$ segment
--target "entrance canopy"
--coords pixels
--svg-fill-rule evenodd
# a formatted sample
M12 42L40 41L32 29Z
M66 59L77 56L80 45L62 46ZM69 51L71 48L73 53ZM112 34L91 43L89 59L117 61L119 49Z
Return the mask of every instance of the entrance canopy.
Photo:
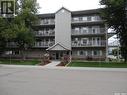
M70 49L68 49L64 46L59 43L57 43L47 49L45 50L54 51L66 51L64 50L68 51Z

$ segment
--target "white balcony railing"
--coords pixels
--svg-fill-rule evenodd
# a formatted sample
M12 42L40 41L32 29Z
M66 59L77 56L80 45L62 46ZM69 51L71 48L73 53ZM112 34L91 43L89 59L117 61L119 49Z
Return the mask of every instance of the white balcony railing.
M83 17L73 17L72 19L72 23L87 22L91 22L102 21L102 19L98 16L93 16L89 17L86 17L84 20Z
M53 19L44 19L39 21L41 22L38 24L43 25L52 25L53 24L54 25L55 24L55 20Z
M51 30L47 31L37 31L35 32L35 36L55 36L55 31Z
M97 42L89 41L85 43L83 43L80 41L72 41L72 47L94 47L98 46L96 47L106 46L106 41L101 41Z
M92 30L87 29L90 31L84 31L80 29L81 30L77 30L73 29L72 30L71 34L74 35L82 35L95 34L105 34L105 28L99 28L98 31L92 32Z
M35 42L35 46L33 47L49 47L55 44L55 42Z

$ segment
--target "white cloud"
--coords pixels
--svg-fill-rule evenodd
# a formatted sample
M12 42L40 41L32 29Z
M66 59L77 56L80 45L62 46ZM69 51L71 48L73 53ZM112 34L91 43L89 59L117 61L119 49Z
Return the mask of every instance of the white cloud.
M40 8L39 12L42 13L54 13L55 12L62 7L64 7L70 10L71 11L82 10L91 9L95 9L101 7L99 5L99 1L101 0L37 0L37 1L39 4L41 8Z

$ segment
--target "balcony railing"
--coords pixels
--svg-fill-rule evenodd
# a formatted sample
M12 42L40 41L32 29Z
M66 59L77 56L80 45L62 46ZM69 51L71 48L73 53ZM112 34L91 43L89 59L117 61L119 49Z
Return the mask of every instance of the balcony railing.
M40 31L42 32L36 31L35 34L35 36L39 37L44 36L55 36L55 31Z
M89 41L85 43L83 43L80 41L72 41L72 47L97 47L106 46L106 41L101 41L97 42Z
M84 18L80 19L77 17L77 19L73 18L72 19L72 23L87 22L93 22L102 21L102 20L98 15L96 18L92 19L93 18L88 18L84 20L82 19Z
M54 25L55 23L54 19L49 19L45 20L40 20L40 23L38 24L43 25Z
M49 47L55 44L55 42L36 42L34 47Z
M9 48L14 48L18 47L15 42L10 42L8 43L7 43L6 47Z
M92 34L90 35L95 34L105 34L105 29L104 28L100 28L99 31L94 32L90 31L84 32L86 31L80 30L79 31L77 30L72 29L72 30L71 34L74 35L87 35Z

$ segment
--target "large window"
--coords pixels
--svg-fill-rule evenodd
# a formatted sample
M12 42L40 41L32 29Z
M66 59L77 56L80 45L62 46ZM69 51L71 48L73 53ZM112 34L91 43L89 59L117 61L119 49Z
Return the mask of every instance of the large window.
M92 53L93 56L102 56L102 50L93 50Z
M83 50L79 50L78 53L79 56L87 56L87 51Z

